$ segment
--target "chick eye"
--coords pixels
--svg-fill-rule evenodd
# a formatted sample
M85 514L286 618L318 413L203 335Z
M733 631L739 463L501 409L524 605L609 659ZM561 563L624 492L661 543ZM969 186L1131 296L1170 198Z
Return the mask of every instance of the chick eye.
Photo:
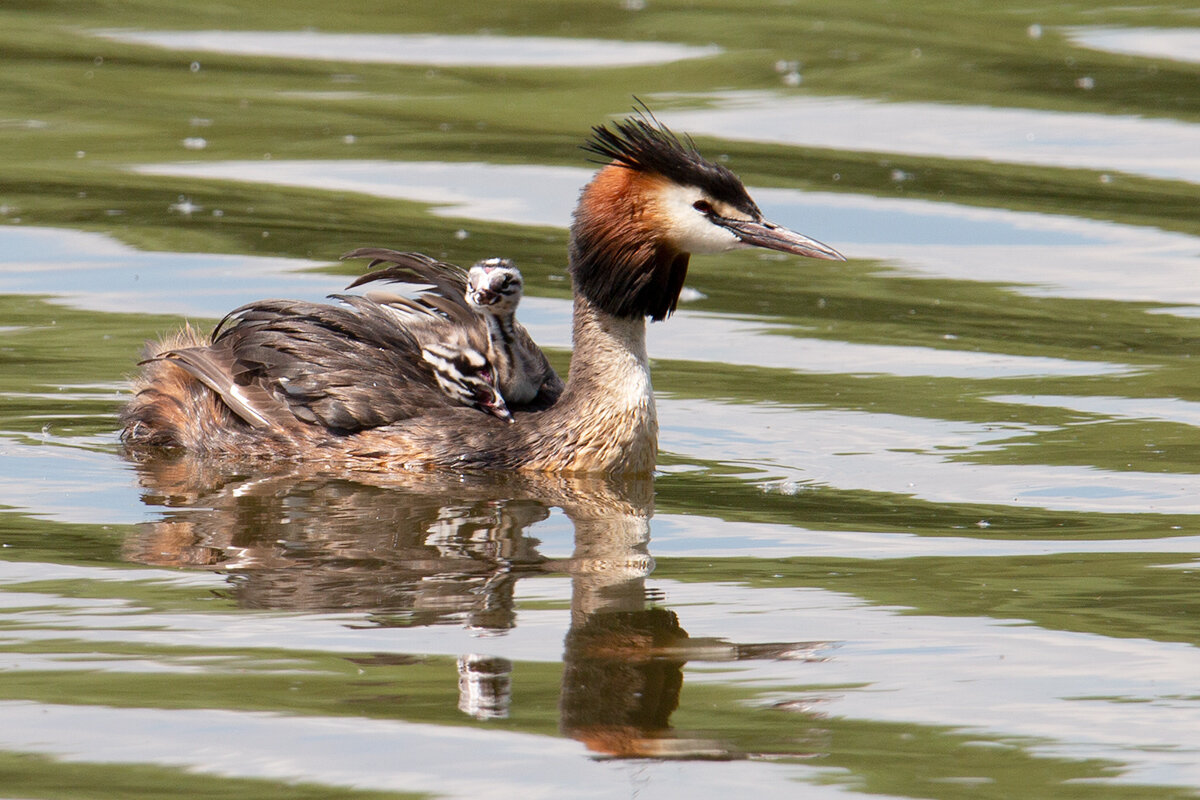
M713 213L713 206L706 200L701 199L694 202L692 207L696 210L707 215Z

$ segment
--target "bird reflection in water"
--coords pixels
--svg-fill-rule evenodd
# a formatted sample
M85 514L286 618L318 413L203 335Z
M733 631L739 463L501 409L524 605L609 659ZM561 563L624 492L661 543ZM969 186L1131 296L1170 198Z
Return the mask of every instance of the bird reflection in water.
M371 626L465 625L482 637L501 634L518 624L514 588L519 578L562 573L572 578L571 623L565 639L559 709L559 729L597 753L610 757L735 758L751 756L718 739L671 729L670 718L679 703L685 662L760 659L813 660L829 645L823 642L744 644L690 637L674 612L651 604L644 582L655 566L648 549L653 479L556 476L345 473L333 476L302 468L247 474L228 464L185 456L163 456L135 462L146 503L166 509L125 543L127 558L148 565L216 569L229 574L230 595L241 607L308 612L360 612ZM513 661L484 652L462 653L457 660L460 711L481 721L508 716L512 702ZM568 559L542 557L529 527L549 517L559 507L574 526L575 550Z

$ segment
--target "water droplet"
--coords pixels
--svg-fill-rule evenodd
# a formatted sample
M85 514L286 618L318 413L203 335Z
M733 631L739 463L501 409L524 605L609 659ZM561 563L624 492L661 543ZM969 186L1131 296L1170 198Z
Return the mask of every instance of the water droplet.
M356 136L352 134L348 134L342 137L342 142L345 144L354 144L356 141Z
M197 61L193 61L190 65L190 72L195 73L199 71L201 67L200 63Z
M1042 25L1034 23L1028 26L1027 31L1028 36L1033 39L1040 39L1043 32Z
M1083 76L1075 80L1075 86L1085 90L1092 90L1095 86L1095 80L1090 76Z
M208 143L207 140L201 137L189 137L182 140L182 144L185 149L194 150L202 150L206 148Z
M171 204L168 208L169 211L182 214L189 217L195 212L202 210L202 207L193 203L190 199L181 195L178 199L176 203Z
M464 240L468 238L469 234L465 229L457 229L454 234L455 238L459 240Z

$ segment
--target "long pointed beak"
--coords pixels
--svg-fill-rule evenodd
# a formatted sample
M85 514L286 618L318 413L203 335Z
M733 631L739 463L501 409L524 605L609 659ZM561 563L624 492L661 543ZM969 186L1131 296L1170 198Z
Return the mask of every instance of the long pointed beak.
M845 261L845 257L834 249L818 241L791 230L766 221L723 220L722 224L738 237L745 244L782 252L826 260Z

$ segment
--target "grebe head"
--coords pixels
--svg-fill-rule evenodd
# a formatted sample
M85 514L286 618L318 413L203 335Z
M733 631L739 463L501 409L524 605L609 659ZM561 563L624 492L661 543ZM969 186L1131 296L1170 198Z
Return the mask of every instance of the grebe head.
M466 295L467 303L478 312L496 315L512 315L521 301L523 290L523 277L511 260L503 258L490 258L475 263L468 272Z
M442 391L459 404L475 408L510 423L515 421L503 397L497 388L492 366L486 356L471 348L460 348L428 342L422 349L422 359L431 366L435 380Z
M675 309L686 273L689 254L712 254L752 246L820 259L845 260L835 249L766 220L740 180L730 169L702 158L689 138L683 141L643 109L632 118L607 126L596 126L584 149L609 160L584 190L575 213L571 245L571 271L579 293L606 311L619 317L663 319Z

